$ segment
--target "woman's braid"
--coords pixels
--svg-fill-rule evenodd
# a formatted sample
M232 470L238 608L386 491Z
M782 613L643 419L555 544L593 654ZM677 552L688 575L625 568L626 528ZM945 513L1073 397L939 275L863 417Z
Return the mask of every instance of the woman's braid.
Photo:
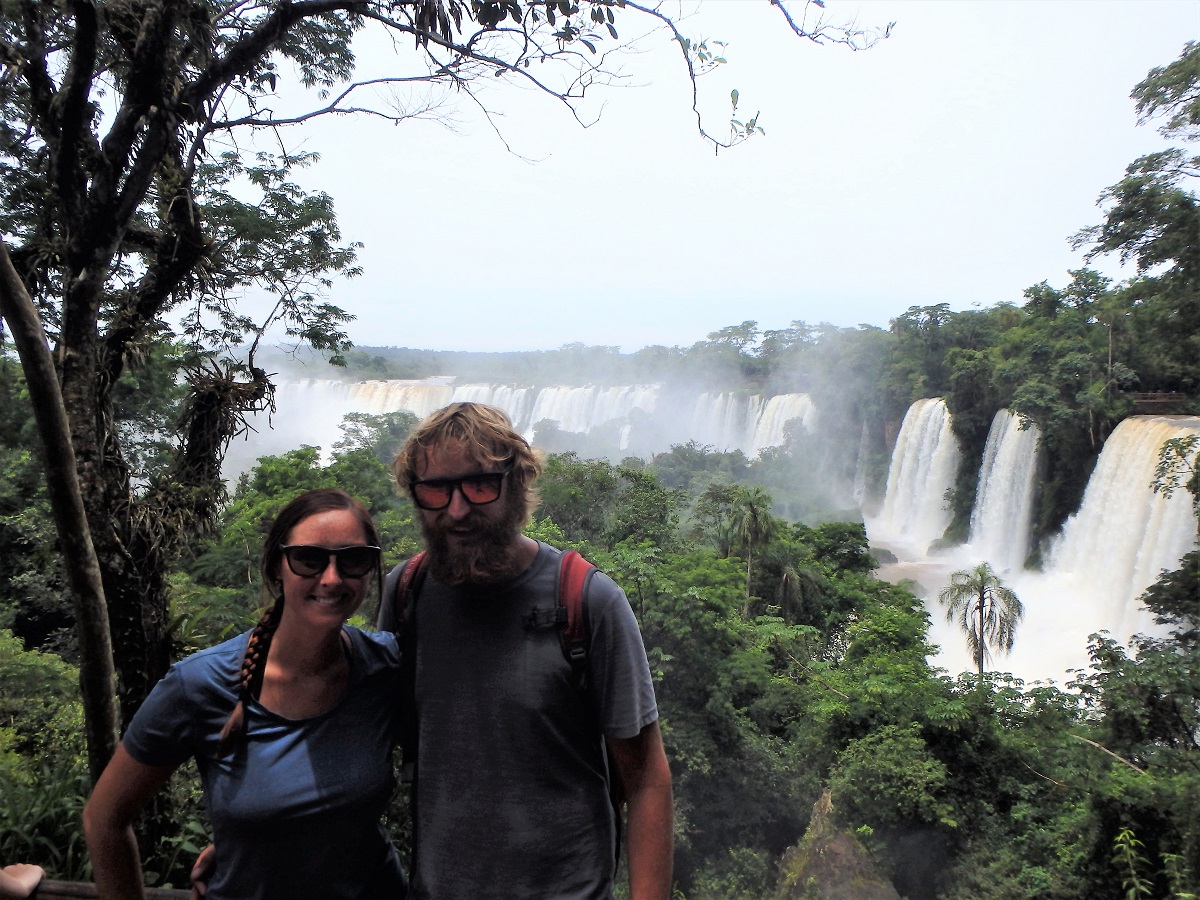
M232 751L245 732L245 706L248 701L260 694L265 670L265 664L271 641L282 615L283 600L282 593L271 608L261 618L249 635L240 675L238 701L219 735L218 756L225 756Z

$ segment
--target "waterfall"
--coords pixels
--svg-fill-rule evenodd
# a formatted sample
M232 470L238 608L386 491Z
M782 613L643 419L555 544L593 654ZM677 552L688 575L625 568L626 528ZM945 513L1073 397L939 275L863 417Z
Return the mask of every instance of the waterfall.
M427 381L366 381L348 385L346 404L343 413L351 411L377 415L400 410L409 410L422 417L451 401L454 391L453 387L443 379ZM291 386L285 382L280 385L281 392Z
M1061 532L1048 549L1045 571L1022 570L1016 560L1004 580L1020 599L1026 612L1017 632L1013 652L996 660L997 667L1025 679L1054 678L1061 683L1088 664L1089 635L1104 630L1123 643L1136 633L1154 633L1159 629L1138 599L1164 569L1176 569L1182 556L1196 546L1197 525L1189 493L1180 486L1169 500L1151 490L1160 448L1166 440L1200 433L1200 418L1137 416L1123 420L1107 440L1090 477L1079 510L1065 522ZM936 662L954 673L972 667L960 630L945 622L944 610L934 599L953 571L968 568L987 558L999 567L995 549L1028 533L1023 525L1011 525L1014 533L987 536L982 509L1005 509L990 518L1018 523L1024 517L1012 508L1025 489L1019 471L1033 466L1015 463L1035 442L1028 433L1014 433L1011 418L996 416L983 463L971 543L937 556L909 555L879 571L886 580L914 579L931 615L930 639L941 647ZM892 462L894 471L902 448L899 440ZM1001 461L1010 452L1013 464Z
M892 455L882 511L878 519L871 524L874 539L919 547L922 554L931 542L941 537L953 518L944 494L953 486L961 454L951 428L949 413L942 398L916 400L905 415Z
M353 383L316 379L280 380L276 394L277 413L268 424L264 414L252 419L247 441L235 441L227 457L225 472L229 479L252 467L257 456L280 454L304 445L321 447L326 455L340 438L342 417L351 411L376 415L407 409L421 418L451 402L472 401L503 408L519 431L531 438L538 422L553 420L561 431L582 434L615 422L621 451L637 443L637 452L657 452L690 440L722 450L741 450L752 456L765 447L784 443L788 422L797 421L808 430L815 428L816 410L806 394L784 394L768 397L729 392L672 396L670 402L662 401L663 388L655 384L612 386L589 385L533 387L510 384L456 383L453 377L435 377L422 380L376 380Z
M1021 569L1028 554L1034 503L1039 432L1034 425L1022 431L1020 417L1002 408L995 414L988 436L980 469L976 499L971 517L969 543L975 556L990 562L997 572L1002 573Z
M619 419L626 419L634 409L653 414L659 392L656 386L600 387L591 385L579 387L547 387L539 391L528 419L514 422L517 427L527 431L544 419L554 420L564 432L586 433L597 426Z
M721 451L740 450L752 457L766 447L779 446L785 442L788 424L797 420L806 431L813 432L816 426L816 409L807 394L789 393L768 397L725 392L701 393L694 401L688 421L688 434L675 441L693 440Z
M866 500L867 492L867 458L869 450L869 430L867 421L864 417L860 430L860 437L858 449L856 454L855 469L852 486L852 495L857 507L862 508Z
M1164 569L1176 569L1181 557L1196 546L1197 524L1191 505L1192 496L1182 487L1177 488L1169 499L1151 490L1160 448L1168 440L1200 433L1200 417L1136 416L1124 419L1107 439L1090 479L1078 512L1065 522L1060 536L1050 549L1048 573L1070 575L1080 583L1080 596L1088 598L1088 615L1097 628L1108 628L1121 640L1140 622L1136 600Z
M786 441L788 424L798 420L804 430L811 433L815 431L816 419L816 409L807 394L789 393L772 396L762 405L755 424L749 450L749 455L756 455L764 448L782 445Z
M518 428L526 428L532 415L536 392L529 388L510 385L480 384L466 384L455 387L449 402L470 402L487 404L505 410ZM426 411L412 410L422 417L444 405L439 403Z
M687 433L698 443L710 446L719 451L743 449L741 443L745 438L758 412L756 408L757 397L747 397L732 393L719 392L711 393L707 392L700 394L692 406Z

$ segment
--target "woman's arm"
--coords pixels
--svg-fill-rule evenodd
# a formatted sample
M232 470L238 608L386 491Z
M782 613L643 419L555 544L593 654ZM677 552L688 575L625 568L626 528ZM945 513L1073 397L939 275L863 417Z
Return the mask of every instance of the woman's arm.
M93 875L99 896L105 900L145 900L142 870L132 823L147 803L166 782L176 766L149 766L135 761L120 744L113 757L97 782L83 812L84 833L93 867Z

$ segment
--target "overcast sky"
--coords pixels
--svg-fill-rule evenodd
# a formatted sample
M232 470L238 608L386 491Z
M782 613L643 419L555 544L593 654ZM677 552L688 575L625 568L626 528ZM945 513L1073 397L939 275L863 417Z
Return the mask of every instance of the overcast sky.
M458 107L456 131L434 123L329 122L309 131L303 147L323 156L302 182L333 194L345 239L363 241L363 277L336 284L329 299L359 316L348 330L357 345L484 350L552 349L576 341L635 349L652 344L687 346L720 328L752 318L764 329L785 328L794 320L883 326L910 306L948 302L954 310L1022 300L1023 289L1044 280L1061 287L1084 260L1069 244L1071 234L1100 220L1097 197L1138 156L1164 146L1153 125L1137 126L1129 90L1151 69L1177 59L1186 41L1200 39L1200 0L957 0L827 0L829 18L895 26L891 37L867 52L817 46L792 36L765 0L706 0L682 30L726 42L727 67L700 83L717 132L727 118L729 89L739 89L743 115L758 111L766 135L718 155L698 137L676 51L660 36L626 64L632 85L607 91L600 121L585 131L548 99L498 87L488 95L512 153L469 107ZM360 53L369 66L377 52L365 46ZM1114 263L1096 265L1108 274L1121 275Z

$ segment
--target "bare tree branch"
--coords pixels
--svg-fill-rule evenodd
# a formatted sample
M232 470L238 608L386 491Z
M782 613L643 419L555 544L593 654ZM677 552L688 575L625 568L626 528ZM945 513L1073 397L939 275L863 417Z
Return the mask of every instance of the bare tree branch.
M895 22L891 22L882 28L859 29L854 21L840 26L831 24L825 21L822 13L818 13L818 19L813 27L808 27L803 21L798 24L781 0L769 0L770 4L778 9L794 33L798 36L819 44L832 43L846 46L855 51L870 48L880 41L889 37ZM814 6L821 10L824 5L811 0L804 0L804 19L806 19L810 8Z
M329 114L349 115L359 114L383 119L396 124L405 121L424 117L441 104L428 103L415 110L390 114L368 106L341 106L342 101L361 88L390 84L425 83L429 81L429 76L406 76L402 77L385 77L352 83L329 103L323 107L283 118L277 117L268 111L267 115L248 115L238 119L214 120L206 130L208 134L220 130L230 130L244 126L264 128L299 124Z
M1095 748L1112 757L1142 775L1147 775L1148 773L1131 762L1096 742L1072 733L1068 733L1068 736L1087 744Z

